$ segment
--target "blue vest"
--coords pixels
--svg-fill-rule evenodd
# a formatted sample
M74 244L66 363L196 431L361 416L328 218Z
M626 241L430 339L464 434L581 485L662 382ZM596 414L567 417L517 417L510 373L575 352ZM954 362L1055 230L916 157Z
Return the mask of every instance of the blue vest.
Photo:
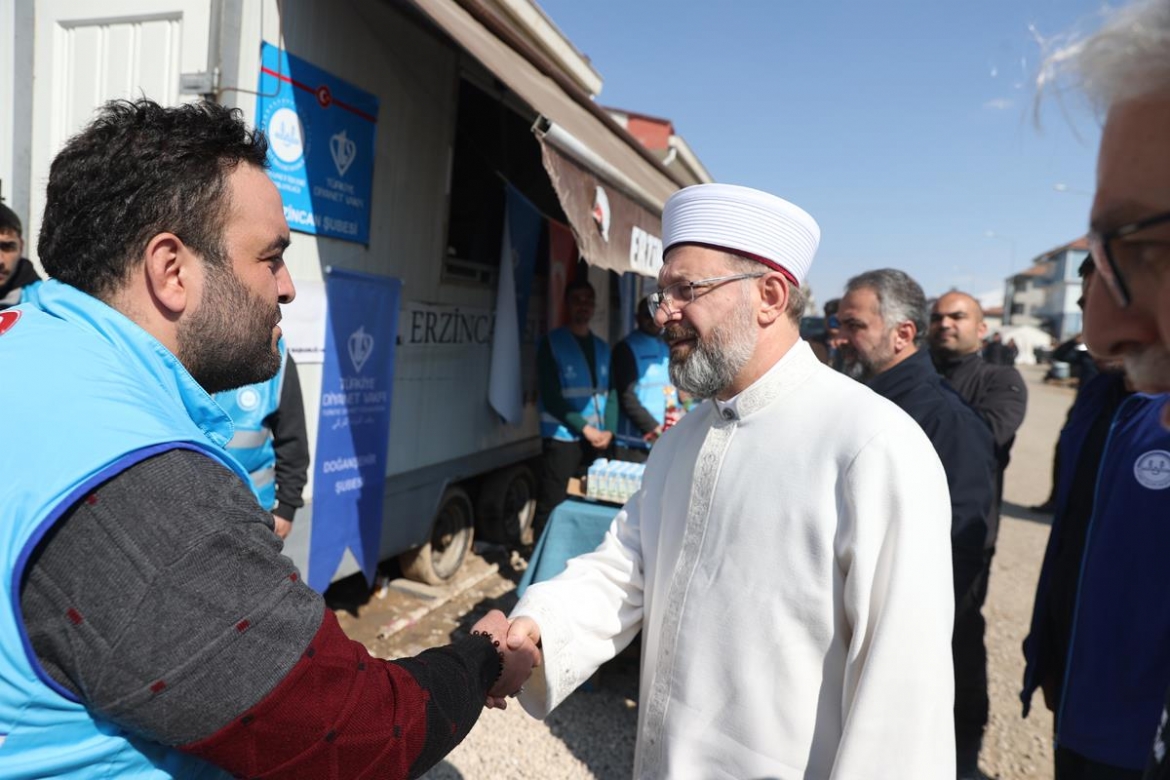
M276 503L275 465L276 459L272 432L264 421L279 408L281 398L287 352L283 337L278 344L282 360L281 368L273 378L267 381L215 394L215 400L231 418L236 431L227 446L228 451L248 473L253 492L264 509L271 511Z
M30 304L33 306L37 306L39 302L40 288L44 281L37 280L29 283L21 288L21 293L20 304Z
M597 377L595 387L592 383L592 377L587 360L576 338L566 326L549 332L546 337L558 369L558 376L563 398L572 410L581 414L591 426L604 428L604 419L609 388L610 352L608 345L597 337L591 334L594 347L594 361ZM540 402L541 437L565 441L578 441L580 437L547 412L542 398Z
M0 585L5 606L0 617L0 778L109 778L223 777L213 766L131 733L91 712L39 666L24 628L16 584L22 581L30 554L65 511L105 480L150 457L179 447L199 451L224 464L246 480L246 473L222 450L231 435L231 421L166 348L119 312L71 287L51 280L39 285L37 305L24 303L4 313L20 315L0 322L0 408L10 410L4 421L4 447L0 447Z
M1170 602L1165 597L1165 568L1170 542L1170 433L1161 427L1158 415L1170 396L1136 394L1126 399L1114 415L1096 478L1096 490L1084 546L1060 703L1056 717L1056 744L1098 762L1139 771L1144 767L1161 713L1165 689L1170 685ZM1047 603L1053 558L1065 534L1061 522L1081 454L1081 448L1110 383L1121 379L1103 373L1084 386L1061 435L1056 514L1037 588L1036 605ZM1033 692L1047 673L1041 653L1048 628L1044 610L1037 606L1024 648L1027 665L1021 698L1026 710Z
M669 370L669 348L661 338L636 330L624 339L635 360L638 378L635 388L639 403L652 415L659 425L663 424L668 400L677 405L677 393L670 383ZM641 430L625 413L619 405L619 421L616 436L618 443L628 448L649 449L650 445L644 438Z

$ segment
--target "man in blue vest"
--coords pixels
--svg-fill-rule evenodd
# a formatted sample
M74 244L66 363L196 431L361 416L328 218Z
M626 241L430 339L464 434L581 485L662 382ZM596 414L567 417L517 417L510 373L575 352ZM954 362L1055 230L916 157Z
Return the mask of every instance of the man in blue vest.
M334 615L282 554L271 516L256 503L243 468L225 451L232 422L209 394L268 379L279 369L280 306L296 294L282 255L291 240L279 193L266 174L267 141L244 125L237 111L206 102L169 108L144 100L109 102L90 126L68 141L51 165L38 253L50 279L40 284L36 301L0 312L0 408L20 411L5 419L6 446L0 449L0 773L7 777L418 777L458 743L476 721L484 705L516 691L539 657L536 648L503 652L508 622L498 610L487 615L468 638L413 658L384 662L344 635Z
M0 203L0 310L12 307L22 302L27 296L27 291L39 282L40 278L30 261L23 256L24 245L21 221L14 211Z
M642 463L647 459L651 445L662 433L667 407L678 404L677 393L669 379L669 350L649 309L648 300L639 302L635 316L638 327L614 348L612 362L613 385L616 390L619 410L616 438L618 459Z
M576 279L567 285L564 298L568 324L550 331L540 345L537 357L539 392L540 424L543 447L537 503L533 526L534 538L538 538L551 512L566 497L568 481L583 463L588 464L607 453L612 444L617 421L616 393L610 390L610 350L607 344L591 332L590 324L595 308L595 292L588 280Z
M232 418L236 430L226 448L248 472L252 489L262 507L273 514L274 530L281 539L286 538L291 531L296 510L304 505L303 494L310 460L303 404L297 367L283 340L278 344L283 361L280 370L270 380L215 394L216 401Z

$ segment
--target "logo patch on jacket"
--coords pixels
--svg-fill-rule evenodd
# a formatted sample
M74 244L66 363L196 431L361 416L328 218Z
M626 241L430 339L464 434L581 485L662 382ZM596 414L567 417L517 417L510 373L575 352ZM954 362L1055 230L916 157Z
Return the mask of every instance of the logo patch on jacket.
M0 312L0 337L8 332L22 316L22 312L18 310Z
M1152 490L1161 490L1170 487L1170 452L1163 450L1154 450L1142 454L1136 461L1134 467L1134 476L1142 486Z
M247 411L251 411L258 407L260 402L260 396L254 387L248 386L237 391L236 402L240 408Z

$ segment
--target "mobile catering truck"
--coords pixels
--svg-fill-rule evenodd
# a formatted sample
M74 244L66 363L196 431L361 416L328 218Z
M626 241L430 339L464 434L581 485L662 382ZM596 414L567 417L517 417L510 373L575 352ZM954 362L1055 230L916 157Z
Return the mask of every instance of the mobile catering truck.
M652 280L661 262L661 206L678 187L709 178L683 143L655 153L634 139L622 114L612 115L594 103L601 78L532 0L74 0L0 0L0 196L25 219L33 261L50 161L106 100L145 96L167 105L204 98L237 108L270 136L270 176L280 190L294 241L284 256L299 293L281 322L289 350L298 359L313 461L306 498L285 548L312 581L328 582L399 555L407 575L436 584L456 575L476 528L484 539L514 541L531 520L536 482L531 467L540 450L535 388L535 343L558 317L564 281L583 258L599 296L594 332L615 342L627 329L639 278ZM325 527L346 530L332 508L347 490L374 497L375 517L364 516L328 557L316 547ZM398 307L388 325L340 323L347 307L332 300L331 276L357 281L356 314L374 318ZM340 422L373 426L379 452L323 451L336 443ZM386 360L385 386L330 367L329 323L333 325L334 363ZM527 259L504 245L510 203L528 213ZM519 404L511 423L489 404L489 384L502 378ZM493 346L498 310L520 331L518 357ZM391 294L360 296L391 282ZM368 404L337 417L336 406Z

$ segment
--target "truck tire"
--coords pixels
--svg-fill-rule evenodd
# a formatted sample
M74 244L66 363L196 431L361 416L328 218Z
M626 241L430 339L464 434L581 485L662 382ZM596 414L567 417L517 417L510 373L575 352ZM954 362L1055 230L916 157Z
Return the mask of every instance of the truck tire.
M474 514L471 499L464 489L453 485L444 492L435 515L429 540L418 548L404 552L398 557L403 574L406 578L432 585L443 585L455 577L471 547L474 533Z
M526 534L530 533L536 507L536 478L528 466L520 464L494 472L486 478L479 492L476 510L477 524L480 537L489 541L504 544L515 544L522 543Z

